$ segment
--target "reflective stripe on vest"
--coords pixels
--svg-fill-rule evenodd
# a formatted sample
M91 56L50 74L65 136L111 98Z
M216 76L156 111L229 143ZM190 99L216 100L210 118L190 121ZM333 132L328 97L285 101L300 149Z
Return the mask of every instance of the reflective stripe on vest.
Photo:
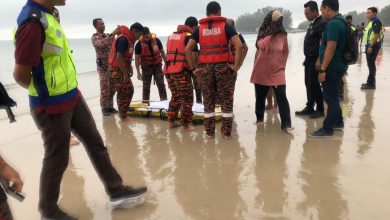
M200 21L199 32L199 43L200 47L199 54L199 62L202 64L216 63L229 62L233 62L233 57L229 47L229 41L226 36L225 28L226 22L226 18L220 17L208 17Z
M375 34L373 28L373 21L369 21L369 22L366 28L365 34L366 44L368 45L372 43L374 44L382 41L382 40L384 36L383 27L383 23L382 26L381 31L379 35L378 36L377 42L371 42L374 40Z
M40 102L32 104L46 105L60 103L62 99L66 99L67 93L73 94L78 84L76 71L74 61L68 41L60 25L53 15L45 12L36 7L30 6L31 2L26 4L18 18L18 23L19 27L29 20L40 17L39 21L44 29L45 39L42 50L41 56L42 60L39 66L32 69L32 79L28 89L29 96L39 98L31 102ZM30 13L29 18L25 15Z
M164 73L170 74L179 73L183 71L185 69L189 69L189 68L185 55L185 46L186 48L185 41L187 36L191 36L191 33L185 32L174 32L174 33L170 35L167 41L167 62L165 65L164 69Z

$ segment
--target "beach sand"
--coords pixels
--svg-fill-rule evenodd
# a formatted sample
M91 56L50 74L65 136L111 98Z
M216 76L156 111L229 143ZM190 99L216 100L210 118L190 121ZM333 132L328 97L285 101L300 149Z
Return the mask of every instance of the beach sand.
M266 125L255 126L254 101L254 87L249 82L254 54L254 39L247 39L250 50L248 57L238 76L235 98L235 118L233 138L225 141L218 134L215 140L205 140L203 126L197 126L197 131L183 134L179 129L168 130L166 120L137 118L134 124L121 124L116 116L103 117L100 111L98 77L94 72L80 76L80 88L92 112L99 130L108 147L113 162L126 183L136 185L148 185L150 194L145 204L130 210L112 210L109 205L108 198L100 181L92 166L82 145L71 147L69 166L63 179L59 204L66 211L84 220L161 219L227 220L234 219L317 219L326 220L349 219L390 219L389 205L390 201L390 153L388 132L390 105L388 101L390 85L387 73L390 66L390 38L386 39L384 51L378 59L377 91L360 91L360 84L365 81L368 72L364 53L358 64L350 67L346 81L345 98L342 104L345 121L345 130L328 139L314 139L307 136L321 126L323 119L311 120L304 117L295 117L294 112L304 107L306 100L302 62L304 58L302 51L303 34L290 35L290 54L287 70L287 92L292 114L292 123L295 128L293 136L280 131L279 116L270 112L266 115ZM42 139L28 111L26 92L15 86L8 90L19 106L15 111L18 123L9 124L4 112L0 112L0 153L19 171L25 182L24 191L27 199L22 203L9 199L16 220L33 220L41 218L37 210L39 178L43 153ZM133 76L135 84L135 101L141 98L141 83ZM152 86L152 99L157 100L157 88Z

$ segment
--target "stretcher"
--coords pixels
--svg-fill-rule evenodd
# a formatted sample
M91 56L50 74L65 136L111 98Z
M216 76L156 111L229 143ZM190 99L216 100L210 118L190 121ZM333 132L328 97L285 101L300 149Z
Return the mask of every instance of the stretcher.
M128 111L128 115L137 117L154 118L152 117L159 118L162 120L167 120L167 114L169 106L169 100L163 101L152 101L148 104L141 101L132 102L129 107ZM203 123L204 117L204 108L203 104L195 103L194 104L192 109L194 114L193 117L193 123ZM215 117L216 121L222 121L221 107L217 106L215 110ZM178 117L180 118L180 112Z

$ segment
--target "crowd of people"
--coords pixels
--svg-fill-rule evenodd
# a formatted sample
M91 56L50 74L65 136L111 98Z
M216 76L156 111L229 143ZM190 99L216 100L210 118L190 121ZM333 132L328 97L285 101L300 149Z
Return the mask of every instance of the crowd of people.
M192 124L194 96L195 89L196 103L204 103L204 126L207 139L215 139L215 108L218 103L222 110L222 123L220 131L223 138L231 138L232 134L234 93L237 76L246 56L248 48L242 35L236 31L233 20L222 17L220 4L212 0L206 7L206 18L188 17L168 38L165 51L160 39L147 28L137 22L128 27L123 25L106 34L104 20L100 18L92 20L96 31L91 40L96 50L96 60L100 81L100 104L104 117L117 113L124 123L135 121L126 114L135 92L131 78L134 73L132 65L134 53L137 78L143 82L142 102L149 103L152 79L156 82L161 100L168 100L164 76L172 95L169 102L168 117L169 128L181 127L184 132L196 130ZM28 90L32 117L42 134L45 150L40 182L39 210L43 219L77 219L61 210L58 204L62 176L68 164L71 132L82 142L103 184L113 206L117 207L129 202L141 204L147 192L147 187L132 187L123 185L123 180L112 165L108 152L98 131L91 113L78 87L77 75L71 49L60 23L59 13L55 6L65 5L65 0L28 0L17 19L18 28L15 34L15 62L14 77L17 83ZM323 0L320 9L315 1L309 1L304 6L304 13L310 24L304 42L304 60L307 103L303 110L294 113L299 116L307 115L312 119L325 117L322 128L312 133L311 137L329 137L338 129L343 129L344 125L339 99L339 93L343 77L349 66L345 56L351 49L351 40L365 43L369 75L366 83L360 89L376 89L376 70L375 61L384 38L383 24L377 16L378 8L370 7L367 11L368 25L353 26L351 17L344 18L339 12L339 0ZM289 134L293 130L289 103L286 93L286 63L289 55L287 33L283 25L283 13L274 9L261 22L256 42L256 53L250 82L254 84L256 101L255 106L256 124L263 124L265 110L271 108L278 109L281 120L281 129ZM0 156L0 176L13 184L14 189L19 193L22 189L23 183L18 174ZM6 201L2 198L0 206L0 219L13 219ZM113 107L113 98L116 93L118 110ZM325 115L324 100L328 109ZM180 113L180 123L175 123ZM266 108L266 99L271 100ZM357 35L355 40L348 37Z

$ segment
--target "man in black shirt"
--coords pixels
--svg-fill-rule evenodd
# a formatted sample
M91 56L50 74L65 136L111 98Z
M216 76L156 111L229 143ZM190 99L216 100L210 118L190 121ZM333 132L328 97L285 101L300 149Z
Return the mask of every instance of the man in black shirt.
M307 31L304 43L304 49L305 59L304 63L305 69L305 81L307 96L307 103L305 108L301 111L297 111L295 115L309 115L311 119L319 118L324 116L324 106L323 93L320 84L318 80L318 72L315 67L319 54L319 49L322 36L322 33L326 26L326 24L321 15L319 15L318 4L314 1L309 1L304 5L305 9L305 15L307 20L311 22L309 27ZM314 109L315 104L317 109L315 111Z

